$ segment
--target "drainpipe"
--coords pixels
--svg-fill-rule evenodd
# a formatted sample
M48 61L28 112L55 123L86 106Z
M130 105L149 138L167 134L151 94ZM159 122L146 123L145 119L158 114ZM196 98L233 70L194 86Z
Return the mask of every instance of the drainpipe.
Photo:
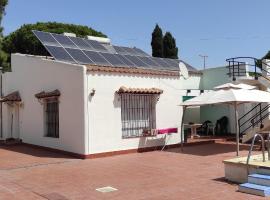
M183 134L184 130L184 126L183 128L184 124L184 119L185 113L187 106L183 106L182 109L183 107L182 113L183 111L182 116L181 124L180 131L181 145L181 150L183 153L183 148L184 144L183 146L184 140L183 142L184 138L184 134L183 136L184 132Z

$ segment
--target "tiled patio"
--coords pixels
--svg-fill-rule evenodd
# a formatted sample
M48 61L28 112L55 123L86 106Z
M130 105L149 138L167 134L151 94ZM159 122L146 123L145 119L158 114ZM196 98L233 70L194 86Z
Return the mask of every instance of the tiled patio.
M237 192L237 185L225 182L223 176L224 176L222 160L230 158L235 155L235 145L231 143L218 142L214 144L192 146L186 147L184 153L180 153L180 149L171 149L165 152L161 152L157 151L144 153L139 153L89 160L80 160L42 150L33 149L23 145L12 147L0 148L0 199L7 200L17 199L28 200L32 199L49 200L89 199L132 200L154 200L205 199L209 200L214 199L238 200L243 199L266 199ZM119 190L109 193L101 193L96 191L96 188L111 186ZM241 154L246 155L246 151L242 149Z

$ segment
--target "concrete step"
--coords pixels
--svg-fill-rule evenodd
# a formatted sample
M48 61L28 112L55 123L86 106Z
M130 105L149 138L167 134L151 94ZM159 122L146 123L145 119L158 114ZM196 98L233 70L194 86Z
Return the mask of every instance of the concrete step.
M258 185L269 186L270 188L270 177L269 175L259 174L252 174L248 176L248 183L256 184Z
M243 183L245 184L240 184L238 190L239 191L245 193L261 196L267 197L270 196L270 187L266 186L260 185L249 183Z

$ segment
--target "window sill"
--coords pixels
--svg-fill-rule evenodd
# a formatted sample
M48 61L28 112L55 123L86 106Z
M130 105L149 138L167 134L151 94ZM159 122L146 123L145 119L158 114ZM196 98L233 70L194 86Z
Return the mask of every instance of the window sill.
M122 139L128 139L141 138L155 137L158 135L144 135L140 136L134 136L122 137Z

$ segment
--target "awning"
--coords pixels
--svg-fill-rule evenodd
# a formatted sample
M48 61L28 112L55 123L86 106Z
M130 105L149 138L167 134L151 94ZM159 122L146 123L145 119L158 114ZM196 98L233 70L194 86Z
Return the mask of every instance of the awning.
M21 100L21 99L20 95L18 91L14 91L16 92L13 92L7 95L2 97L0 100L0 102L20 102Z
M60 96L60 94L61 94L59 90L53 90L55 91L47 92L43 91L39 93L35 94L35 97L39 99L43 98L56 97Z
M159 94L163 93L163 90L156 88L128 88L123 86L121 87L117 90L118 95L119 94L125 93L140 94Z

